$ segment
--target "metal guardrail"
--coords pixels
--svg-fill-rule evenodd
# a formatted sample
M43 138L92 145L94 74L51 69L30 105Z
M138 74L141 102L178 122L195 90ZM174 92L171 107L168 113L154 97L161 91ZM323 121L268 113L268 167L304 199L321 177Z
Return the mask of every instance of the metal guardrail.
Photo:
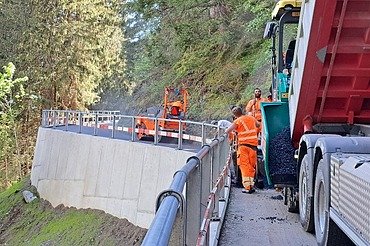
M178 149L182 149L183 140L188 140L201 143L202 146L211 142L222 130L215 125L202 122L197 122L184 120L166 119L150 117L123 115L119 114L119 111L92 111L88 112L65 110L43 110L41 126L44 127L64 127L64 131L69 131L69 127L73 125L79 126L78 132L83 133L83 127L89 127L93 128L93 134L98 135L99 129L106 129L111 130L111 137L115 138L117 132L126 132L131 134L131 141L138 141L136 134L144 132L150 135L154 136L153 141L155 145L158 144L161 136L178 139ZM145 118L154 121L156 126L154 130L144 130L136 127L137 120L141 119ZM178 131L170 132L162 130L158 127L158 121L171 122L177 122L178 126L179 126ZM185 132L182 130L183 124L186 124L189 132Z
M225 136L221 136L219 139L215 139L208 145L203 146L201 150L194 156L189 158L186 164L180 170L175 173L173 180L169 188L160 193L157 198L157 213L144 239L142 245L217 245L218 235L220 231L225 213L231 184L230 171L229 167L231 158L229 150L230 148Z
M203 219L198 236L196 245L217 245L220 232L223 221L226 211L227 204L230 192L230 186L231 182L230 175L231 156L231 152L229 152L229 156L226 163L215 184L210 194L208 199L208 203Z
M156 206L157 213L145 237L142 245L216 245L226 210L231 181L230 174L230 146L225 135L221 136L221 129L215 125L201 122L167 119L159 119L163 121L173 121L178 122L179 128L177 133L169 133L165 131L160 131L158 127L148 132L154 136L154 144L158 144L158 136L164 136L178 138L178 148L182 150L182 143L184 139L196 141L202 144L201 150L194 156L190 157L185 165L175 173L169 189L163 191L158 195ZM42 116L42 127L50 127L55 128L60 127L67 132L72 125L79 126L79 133L83 133L83 127L93 128L93 134L96 135L101 128L111 130L111 137L115 138L117 132L121 131L131 133L131 141L137 141L135 135L141 131L136 126L136 121L141 118L147 118L153 120L157 127L158 118L154 118L139 116L120 115L118 111L95 111L87 112L64 110L44 110ZM192 135L183 133L181 128L184 123L193 127Z

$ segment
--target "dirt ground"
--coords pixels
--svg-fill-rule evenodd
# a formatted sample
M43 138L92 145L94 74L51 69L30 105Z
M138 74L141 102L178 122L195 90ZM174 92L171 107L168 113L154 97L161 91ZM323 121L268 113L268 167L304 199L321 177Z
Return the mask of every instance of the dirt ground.
M147 230L136 226L132 224L126 219L119 219L100 210L86 209L67 208L61 205L54 209L49 202L42 199L38 199L29 204L23 202L22 191L26 189L36 193L35 188L30 186L28 180L25 186L1 197L0 206L0 245L41 245L45 246L54 245L140 245L144 237ZM5 199L9 199L8 203Z

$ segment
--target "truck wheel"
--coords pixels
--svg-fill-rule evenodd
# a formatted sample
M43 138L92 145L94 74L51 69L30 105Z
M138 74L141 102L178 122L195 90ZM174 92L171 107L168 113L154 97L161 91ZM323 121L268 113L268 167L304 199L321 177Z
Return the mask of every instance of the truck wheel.
M288 212L294 213L298 213L298 207L297 200L295 194L295 189L292 187L287 187L287 200Z
M283 201L284 205L288 205L288 188L286 187L284 187L282 192L283 194Z
M263 189L264 187L264 181L265 175L264 164L262 154L260 156L258 153L257 160L256 170L255 179L255 187L259 189Z
M263 157L259 156L257 158L258 172L260 176L264 177L266 176L264 164Z
M325 165L324 160L320 160L317 170L315 183L314 200L314 218L316 239L319 246L332 245L354 245L351 241L341 230L329 217L330 195L330 177L329 166Z
M312 187L312 183L311 185L312 180L309 180L307 175L307 166L311 164L307 154L306 154L302 160L299 176L299 206L300 222L304 230L308 232L313 232L314 228L313 207L313 199L308 197L308 187Z
M329 202L330 196L329 185L329 168L325 166L323 160L320 160L317 170L315 181L314 200L314 214L315 232L318 245L323 245L323 246L327 245L328 238L329 224L329 208L330 200Z

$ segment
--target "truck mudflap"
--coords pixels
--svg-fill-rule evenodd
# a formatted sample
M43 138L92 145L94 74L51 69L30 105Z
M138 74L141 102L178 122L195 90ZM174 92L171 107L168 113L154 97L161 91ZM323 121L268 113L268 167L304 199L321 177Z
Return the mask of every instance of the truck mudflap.
M274 185L293 185L297 184L297 166L294 157L294 153L295 149L293 148L290 136L289 119L289 110L287 102L261 102L262 120L263 126L262 124L261 146L264 159L264 165L267 182L269 186Z

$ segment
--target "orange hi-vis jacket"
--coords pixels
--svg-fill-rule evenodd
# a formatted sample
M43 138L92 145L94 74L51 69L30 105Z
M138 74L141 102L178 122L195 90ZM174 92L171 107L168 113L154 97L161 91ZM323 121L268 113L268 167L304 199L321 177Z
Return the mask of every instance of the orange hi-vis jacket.
M256 98L249 101L246 107L246 113L251 112L253 117L254 117L259 121L261 121L262 117L261 110L260 102L264 102L267 100L264 98Z
M236 125L236 130L238 134L238 143L239 145L244 144L248 144L253 146L257 146L258 144L258 139L257 135L258 131L257 127L255 126L256 122L256 120L253 116L244 115L234 120L234 124Z

